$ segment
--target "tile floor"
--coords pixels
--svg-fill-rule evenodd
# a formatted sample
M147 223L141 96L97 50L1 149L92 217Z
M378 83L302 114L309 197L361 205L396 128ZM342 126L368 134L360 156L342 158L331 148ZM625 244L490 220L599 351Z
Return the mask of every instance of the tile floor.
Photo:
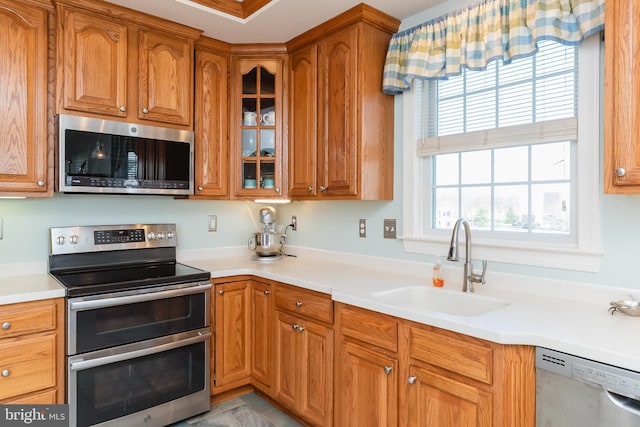
M172 427L199 427L203 426L214 427L299 427L303 426L253 392L245 395L217 404L208 412L172 425Z

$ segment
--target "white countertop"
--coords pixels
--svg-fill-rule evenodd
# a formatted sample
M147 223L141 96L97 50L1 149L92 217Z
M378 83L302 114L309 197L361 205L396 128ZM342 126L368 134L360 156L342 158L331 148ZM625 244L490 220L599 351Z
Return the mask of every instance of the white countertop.
M373 294L377 292L408 286L424 286L439 292L461 292L461 269L446 262L441 272L445 280L445 287L441 289L431 287L431 265L380 258L296 248L297 257L289 257L273 262L251 261L249 251L231 248L232 250L205 250L179 254L180 261L211 272L212 277L223 277L239 275L253 275L329 294L337 301L504 344L523 344L545 347L640 372L640 317L632 317L621 314L609 315L609 301L629 299L629 289L539 279L491 272L490 263L486 285L476 285L475 295L508 300L508 306L477 316L457 316L436 311L428 311L396 306ZM0 304L4 304L65 296L63 288L46 273L25 275L0 276Z

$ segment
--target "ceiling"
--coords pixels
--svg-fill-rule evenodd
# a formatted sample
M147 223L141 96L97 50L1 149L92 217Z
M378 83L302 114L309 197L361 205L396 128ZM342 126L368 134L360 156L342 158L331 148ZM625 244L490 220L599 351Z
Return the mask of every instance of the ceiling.
M362 0L273 0L266 3L263 7L246 18L205 6L208 2L196 2L189 0L109 0L109 2L127 7L202 30L206 36L231 43L278 43L285 42L327 20L362 2ZM443 0L366 0L367 4L401 20L439 4ZM217 0L212 0L210 4L215 4Z

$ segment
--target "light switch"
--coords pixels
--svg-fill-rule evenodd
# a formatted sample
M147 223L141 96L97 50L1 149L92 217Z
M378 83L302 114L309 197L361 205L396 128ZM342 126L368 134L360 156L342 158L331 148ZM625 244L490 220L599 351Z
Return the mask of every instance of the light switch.
M211 232L216 232L217 230L217 216L215 215L209 215L208 218L208 231Z
M3 238L3 219L4 218L0 217L0 240L4 239Z

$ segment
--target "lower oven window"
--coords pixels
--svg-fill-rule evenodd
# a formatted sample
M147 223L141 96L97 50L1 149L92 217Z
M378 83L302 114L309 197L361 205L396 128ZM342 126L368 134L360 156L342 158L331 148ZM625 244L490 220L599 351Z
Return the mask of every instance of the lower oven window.
M201 328L208 324L207 313L207 301L205 292L193 294L128 304L116 305L107 307L75 312L75 342L76 348L74 354L122 345Z
M70 387L76 387L77 407L76 418L78 426L87 426L115 419L175 400L205 390L206 376L205 369L207 365L205 348L206 342L197 343L150 355L87 369L76 372L75 385L70 382Z

